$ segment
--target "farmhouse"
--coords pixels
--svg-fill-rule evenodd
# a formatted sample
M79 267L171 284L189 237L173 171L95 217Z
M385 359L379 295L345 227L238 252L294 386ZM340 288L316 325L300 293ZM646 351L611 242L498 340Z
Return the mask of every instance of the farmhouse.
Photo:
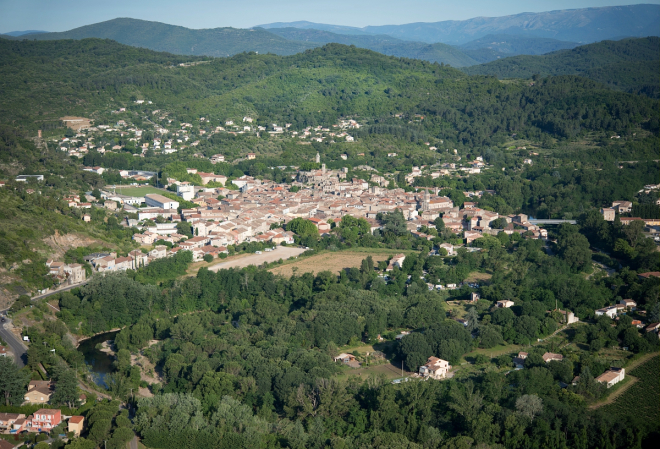
M621 381L625 378L625 368L618 368L612 367L594 380L606 384L607 388L609 388L617 383Z
M431 356L427 359L427 363L419 367L419 373L422 377L426 377L434 379L439 379L446 378L447 374L451 368L448 361Z

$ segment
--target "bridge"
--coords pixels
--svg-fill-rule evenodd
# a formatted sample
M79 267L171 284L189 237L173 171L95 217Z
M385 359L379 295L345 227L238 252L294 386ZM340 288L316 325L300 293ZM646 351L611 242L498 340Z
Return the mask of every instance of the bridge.
M529 219L528 222L532 224L538 225L542 225L544 224L548 225L552 225L566 223L576 225L576 220L551 219Z

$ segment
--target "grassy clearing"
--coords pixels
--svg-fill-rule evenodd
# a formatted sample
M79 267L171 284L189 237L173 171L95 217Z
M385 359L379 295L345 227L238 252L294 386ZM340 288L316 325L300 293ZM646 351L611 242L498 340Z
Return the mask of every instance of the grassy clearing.
M492 274L479 272L471 272L465 281L468 282L473 283L471 282L487 281L491 279L492 278Z

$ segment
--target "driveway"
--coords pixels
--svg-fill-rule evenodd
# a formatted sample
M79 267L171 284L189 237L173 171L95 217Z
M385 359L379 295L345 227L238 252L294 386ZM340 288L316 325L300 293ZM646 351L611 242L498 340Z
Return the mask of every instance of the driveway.
M266 262L273 262L281 259L285 260L292 256L296 257L305 251L305 248L293 247L285 247L279 246L274 250L269 252L263 251L262 254L254 254L231 261L219 263L210 267L209 270L217 272L219 270L233 268L243 268L252 265L258 266Z

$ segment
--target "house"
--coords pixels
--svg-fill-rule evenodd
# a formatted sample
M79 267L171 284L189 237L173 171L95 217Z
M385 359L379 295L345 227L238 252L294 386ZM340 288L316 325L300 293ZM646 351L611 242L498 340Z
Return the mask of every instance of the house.
M483 237L482 233L481 232L473 231L466 231L465 230L464 235L466 241L466 245L471 243L475 240Z
M643 321L637 320L633 320L631 323L631 325L637 327L639 329L643 328L644 326L642 322Z
M1 439L0 440L0 449L13 449L15 446L9 440Z
M439 379L446 378L447 374L451 368L448 361L431 356L427 360L427 364L420 366L419 371L420 376L435 379Z
M660 323L654 323L650 324L645 328L646 332L655 332L657 333L660 329Z
M49 380L43 381L31 380L28 386L28 391L24 394L25 403L32 404L44 404L48 403L52 394L54 390L54 384Z
M337 357L333 357L335 362L340 361L344 364L352 368L358 368L362 365L358 362L354 356L350 354L342 353L343 354L339 354Z
M393 267L398 267L400 270L402 267L406 257L405 254L398 254L394 256L393 256L389 263L388 267L387 267L386 271L391 271L395 268Z
M552 353L546 352L542 357L545 362L548 363L551 361L562 361L563 359L563 355L559 354Z
M564 317L563 322L566 324L572 324L578 322L579 322L579 318L576 317L573 312L557 309L557 312L561 313Z
M455 255L454 248L454 246L450 243L443 243L439 245L439 248L442 248L446 250L447 251L447 255Z
M602 208L601 210L601 214L602 214L605 221L614 221L615 217L615 210L612 208Z
M45 431L49 431L60 424L62 418L60 409L40 409L28 417L27 422L28 427L31 427L31 430L40 432Z
M652 277L660 277L660 272L648 272L644 273L638 274L638 279L643 280L648 279Z
M475 292L472 292L470 296L470 298L469 302L473 303L478 301L480 298L480 294Z
M621 304L625 306L627 308L625 309L636 310L637 305L635 301L631 299L624 299L618 302Z
M0 345L0 357L6 357L7 355L7 350L5 346ZM0 425L1 427L1 423L0 421Z
M496 306L499 308L509 308L513 306L514 304L514 302L510 300L499 300L501 301L497 301Z
M8 432L13 429L16 421L27 417L23 414L17 413L0 413L0 433Z
M519 352L518 356L513 359L513 363L514 363L516 369L523 369L524 367L525 360L526 360L528 356L528 352Z
M84 416L78 416L74 415L69 418L68 423L68 432L73 432L76 437L79 437L83 429L84 423Z
M627 213L631 212L632 208L632 202L628 201L614 201L612 204L612 208L618 211L618 213Z
M612 319L616 317L618 310L615 306L611 306L599 309L598 308L595 312L596 317L605 315Z
M215 182L220 183L224 186L227 180L227 177L223 175L218 175L211 173L198 172L197 174L201 177L202 182L205 186L208 182Z
M210 161L213 164L215 164L219 162L224 162L225 160L225 156L221 154L218 154L211 156Z
M248 153L247 155L247 159L249 160L253 160L256 159L256 154L254 153Z
M596 378L595 380L602 383L606 384L607 388L609 388L617 383L621 381L625 378L625 368L620 368L612 367Z

